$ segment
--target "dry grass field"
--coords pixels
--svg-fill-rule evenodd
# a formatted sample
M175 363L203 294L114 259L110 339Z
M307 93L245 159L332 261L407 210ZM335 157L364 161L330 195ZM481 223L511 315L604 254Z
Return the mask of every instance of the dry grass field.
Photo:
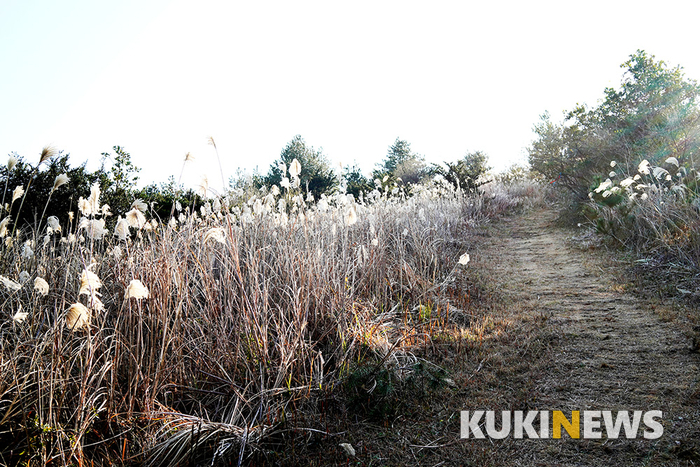
M464 194L439 178L407 194L387 186L360 200L343 194L312 200L291 188L246 198L213 198L198 212L176 211L168 222L149 218L149 207L138 201L108 230L98 188L82 203L73 223L59 226L50 216L33 231L3 231L1 290L4 316L0 328L0 463L7 465L538 465L653 465L690 466L699 463L698 356L688 344L693 312L629 296L612 255L590 250L587 238L555 226L555 213L542 188L526 183L492 184L479 194ZM662 409L665 434L660 440L622 439L582 440L460 439L460 410L641 410Z
M7 464L52 465L135 464L164 465L283 461L288 456L303 464L310 440L343 420L366 419L380 424L395 423L407 397L429 401L432 391L458 384L431 354L465 354L498 331L499 318L488 314L499 293L469 257L479 255L480 227L538 197L534 186L493 187L487 194L467 195L439 178L408 195L390 187L379 187L362 200L341 194L313 200L291 187L245 199L213 198L198 212L175 211L171 220L149 219L149 207L136 199L130 211L120 214L113 229L107 228L108 210L101 203L97 185L66 226L49 217L31 231L5 229L0 259L4 318L0 326L0 462ZM21 202L21 192L10 203Z

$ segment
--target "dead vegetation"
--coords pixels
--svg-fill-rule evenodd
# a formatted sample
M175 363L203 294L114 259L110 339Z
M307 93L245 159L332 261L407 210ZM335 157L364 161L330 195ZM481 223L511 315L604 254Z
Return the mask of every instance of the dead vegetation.
M151 464L306 463L318 435L338 439L343 423L365 419L383 426L396 420L411 400L430 400L433 393L455 387L437 356L454 354L455 359L499 335L499 318L487 315L497 291L469 264L467 254L477 254L478 227L531 201L517 189L470 196L439 179L407 195L384 186L360 200L341 193L317 200L302 195L294 185L247 199L216 198L196 212L177 212L167 223L149 218L149 206L137 200L111 232L104 222L109 209L101 205L99 187L79 203L81 217L67 225L42 224L41 231L7 233L0 260L5 276L3 294L5 317L0 324L0 461L7 464ZM30 286L41 279L48 285L48 293Z
M468 320L452 322L451 338L434 337L419 355L446 370L447 383L424 394L411 389L401 393L398 412L382 421L343 410L328 427L332 435L306 434L284 452L295 454L279 459L282 464L309 465L480 465L487 466L640 465L697 466L700 416L698 409L698 354L693 352L682 325L664 306L647 302L626 293L625 283L619 282L621 264L602 248L593 250L574 238L581 234L556 227L554 213L540 210L522 216L508 217L481 231L478 254L473 256L471 272L480 271L485 301L470 308ZM656 441L637 439L556 440L459 440L460 410L663 410L664 437ZM349 457L339 444L348 442L354 446L357 455ZM336 408L345 406L338 398Z

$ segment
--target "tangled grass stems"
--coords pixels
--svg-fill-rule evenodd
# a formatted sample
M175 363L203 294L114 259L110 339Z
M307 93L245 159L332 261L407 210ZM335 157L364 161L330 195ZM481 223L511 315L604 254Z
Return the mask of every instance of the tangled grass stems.
M616 169L622 173L611 172L606 180L597 182L589 195L590 201L585 212L597 230L638 255L639 260L633 274L641 279L649 275L655 277L653 281L642 280L642 289L673 295L680 293L695 301L700 300L700 295L693 292L699 285L694 273L700 264L700 237L697 233L700 226L700 217L698 191L698 174L693 165L673 157L669 157L657 167L645 160L639 163L635 174ZM612 160L611 167L615 168L617 164ZM663 280L658 280L660 274Z
M182 461L237 462L246 458L266 437L282 431L303 405L341 382L367 349L379 356L378 366L415 364L409 350L428 341L433 318L409 318L407 313L416 305L438 300L435 284L441 284L471 245L466 233L476 225L523 204L525 197L511 196L506 189L469 196L442 183L418 187L411 196L376 191L359 201L341 193L323 198L323 203L311 204L292 189L277 197L264 193L251 201L232 197L219 203L228 207L183 216L178 222L147 229L144 224L128 235L92 235L88 227L65 233L55 232L35 250L34 258L22 258L19 240L0 249L2 272L14 281L22 270L47 281L48 295L33 289L30 279L15 292L0 290L6 309L29 311L24 323L16 323L6 311L0 325L0 454L9 463L127 463L135 460L160 465L175 458ZM92 320L81 328L67 326L68 308L76 302L89 309ZM19 232L18 239L32 234Z

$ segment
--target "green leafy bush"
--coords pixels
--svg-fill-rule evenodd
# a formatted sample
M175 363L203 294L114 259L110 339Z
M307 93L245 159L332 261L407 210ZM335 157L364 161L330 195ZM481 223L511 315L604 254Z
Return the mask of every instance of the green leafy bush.
M700 89L694 80L686 79L680 67L670 68L662 61L656 61L652 55L640 50L621 66L624 72L620 89L607 88L601 105L592 109L580 106L565 114L564 122L559 124L552 122L548 114L543 114L541 121L533 127L537 137L528 150L530 166L557 186L569 191L580 201L585 199L590 181L605 171L609 161L615 160L624 172L632 173L643 159L654 165L659 165L670 156L685 161L693 168L700 144L698 97Z

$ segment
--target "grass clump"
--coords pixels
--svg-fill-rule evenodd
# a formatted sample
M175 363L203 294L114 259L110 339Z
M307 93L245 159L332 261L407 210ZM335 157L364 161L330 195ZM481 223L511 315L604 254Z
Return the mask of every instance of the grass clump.
M94 185L89 198L78 201L81 217L59 225L53 220L39 223L36 231L3 230L0 257L4 316L0 323L0 462L7 464L146 463L150 465L225 464L242 461L264 449L269 451L269 439L290 442L290 427L322 430L312 406L333 398L345 386L351 405L366 411L368 399L381 419L395 413L397 400L407 394L424 395L447 381L444 372L414 352L430 343L459 314L451 302L464 278L464 253L478 254L468 233L477 226L526 202L528 194L494 186L489 192L467 195L441 179L417 187L409 194L383 187L357 199L342 192L316 200L301 191L298 179L301 168L292 164L287 187L263 191L246 200L233 194L206 201L198 212L176 209L166 222L153 217L150 207L137 199L111 231L104 220L112 213L100 203L100 186ZM459 307L470 300L460 297Z
M590 201L585 211L590 221L597 231L636 254L632 273L640 286L640 291L648 295L663 297L675 296L696 304L700 299L696 291L699 285L696 272L700 266L700 237L697 233L700 226L700 216L697 180L699 175L695 169L674 157L669 157L658 167L644 160L640 163L635 173L625 173L619 170L612 170L606 179L598 179L589 195ZM611 165L613 169L618 165L613 161Z

